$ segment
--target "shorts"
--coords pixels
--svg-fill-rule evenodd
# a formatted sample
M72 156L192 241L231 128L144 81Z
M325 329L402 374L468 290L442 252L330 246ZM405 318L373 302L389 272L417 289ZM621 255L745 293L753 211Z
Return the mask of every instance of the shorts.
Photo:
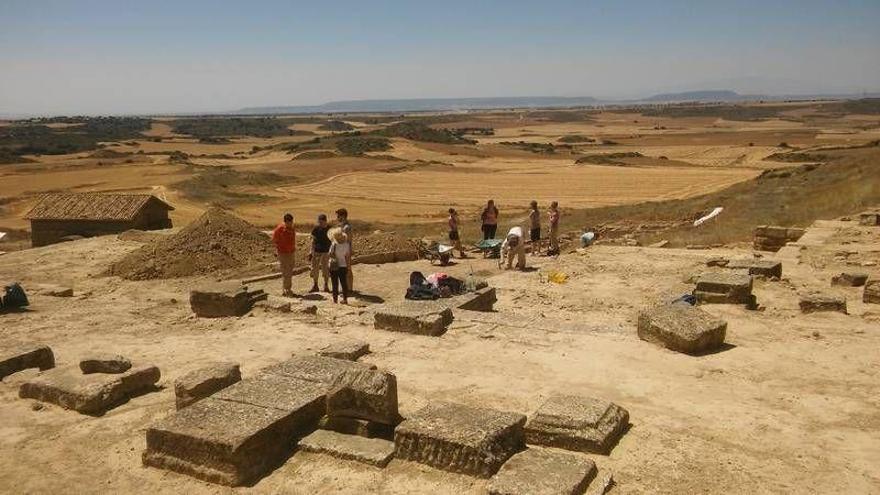
M541 234L541 230L539 226L538 228L536 228L530 229L530 239L532 242L536 242L540 240Z
M456 241L460 240L459 232L456 230L451 230L453 231L449 231L448 237L450 241Z

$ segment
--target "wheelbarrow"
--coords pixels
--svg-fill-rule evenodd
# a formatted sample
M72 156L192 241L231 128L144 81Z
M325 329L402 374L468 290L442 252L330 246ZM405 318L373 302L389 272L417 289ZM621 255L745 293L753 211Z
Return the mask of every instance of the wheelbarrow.
M428 245L424 245L420 246L419 251L420 258L421 257L429 260L432 265L433 265L435 261L439 260L440 266L444 266L448 265L453 253L453 246L444 245L435 242Z
M503 239L488 239L486 240L482 240L476 243L475 247L483 253L484 258L500 258L501 254L501 247L503 243Z

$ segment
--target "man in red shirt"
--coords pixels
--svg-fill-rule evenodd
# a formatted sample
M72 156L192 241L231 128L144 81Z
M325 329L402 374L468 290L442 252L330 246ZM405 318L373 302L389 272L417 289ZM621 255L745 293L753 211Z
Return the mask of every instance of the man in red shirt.
M292 296L292 278L295 259L295 239L296 235L293 223L293 215L287 212L283 218L284 221L273 230L272 239L276 247L277 254L280 264L282 275L284 296Z

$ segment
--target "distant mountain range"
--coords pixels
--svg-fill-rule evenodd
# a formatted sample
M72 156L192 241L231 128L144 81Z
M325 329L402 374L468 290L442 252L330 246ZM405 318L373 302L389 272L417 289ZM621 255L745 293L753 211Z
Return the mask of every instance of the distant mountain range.
M719 101L738 101L755 98L753 96L741 95L734 91L728 90L701 90L699 91L692 91L676 93L666 93L654 95L644 99L645 102L696 102Z
M823 100L838 100L880 97L878 92L855 94L805 94L771 95L741 94L731 90L701 90L673 93L662 93L639 99L620 100L602 99L587 96L579 97L550 97L546 96L522 97L444 98L354 100L334 101L318 105L249 107L231 111L192 113L184 112L164 115L188 116L199 115L266 115L299 114L364 113L406 112L439 112L517 108L566 108L607 106L650 105L672 103L727 103L751 101ZM5 114L0 110L0 119L23 119L31 116L20 114Z
M872 98L880 97L880 93L860 94L761 95L743 95L731 90L701 90L676 93L666 93L650 96L643 99L621 100L602 100L592 97L509 97L401 99L335 101L319 105L297 106L249 107L234 111L220 113L238 115L296 114L317 113L416 112L501 109L506 108L565 108L590 106L702 102L780 101L789 100L841 99Z
M384 112L408 111L412 112L427 111L447 111L477 109L566 107L589 106L600 104L599 100L592 97L487 97L485 98L438 98L416 99L362 100L336 101L319 105L305 106L250 107L231 112L235 114L280 114L303 113Z

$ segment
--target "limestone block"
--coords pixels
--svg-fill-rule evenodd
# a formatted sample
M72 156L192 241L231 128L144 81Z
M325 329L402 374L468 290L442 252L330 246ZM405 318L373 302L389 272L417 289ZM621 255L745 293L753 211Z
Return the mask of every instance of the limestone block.
M530 444L547 446L588 453L608 454L618 440L629 421L629 414L625 409L609 401L595 398L560 394L549 397L545 403L541 405L525 426L526 441Z
M376 438L367 438L360 436L342 434L334 431L322 430L317 430L299 441L299 447L305 451L326 454L341 459L350 460L384 468L394 456L394 443L390 441Z
M678 352L693 354L698 354L716 349L723 345L726 333L727 323L698 308L688 305L675 304L671 305L662 305L639 313L637 330L639 338Z
M395 457L425 464L443 470L485 478L489 478L514 454L524 448L523 426L526 419L523 415L444 402L430 404L400 424L395 431Z
M174 386L176 401L176 408L181 409L188 406L240 381L241 377L239 364L230 362L217 362L193 371L177 379Z
M545 449L530 448L511 457L491 479L488 486L488 495L581 495L596 475L597 470L595 463L589 459L579 455Z
M11 374L30 368L37 368L41 370L45 370L55 367L54 355L51 349L47 346L28 345L26 346L20 346L0 351L0 380Z

